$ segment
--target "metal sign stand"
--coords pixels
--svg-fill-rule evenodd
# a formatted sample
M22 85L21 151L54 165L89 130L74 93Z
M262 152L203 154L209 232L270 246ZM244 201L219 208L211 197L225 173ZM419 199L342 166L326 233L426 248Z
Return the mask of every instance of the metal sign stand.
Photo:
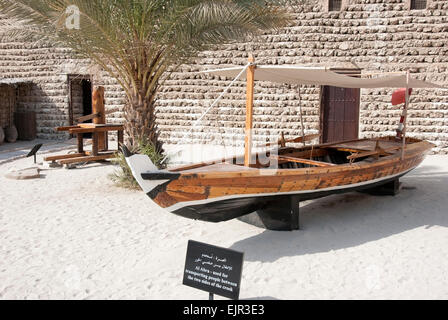
M37 162L37 153L43 145L44 144L38 144L34 146L32 150L31 150L27 156L27 158L33 156L34 156L34 164L38 163Z

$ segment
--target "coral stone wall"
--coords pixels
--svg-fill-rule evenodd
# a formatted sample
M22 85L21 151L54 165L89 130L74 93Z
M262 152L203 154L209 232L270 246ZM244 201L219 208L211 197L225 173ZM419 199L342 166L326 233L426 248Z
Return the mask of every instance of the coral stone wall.
M0 85L0 128L4 129L5 128L10 126L13 122L13 107L15 103L16 93L14 87L7 85Z
M364 74L368 71L381 72L402 71L409 70L419 74L419 78L448 86L448 0L428 0L428 10L409 10L409 0L359 0L343 1L343 9L339 12L328 12L326 0L313 1L308 5L289 8L295 18L293 25L278 32L269 32L253 43L226 45L212 51L204 52L194 65L189 66L177 73L166 83L159 100L159 122L163 139L168 143L177 143L191 125L223 90L230 81L196 72L202 70L246 64L248 53L253 53L258 63L276 65L299 64L321 65L336 68L354 69L360 68ZM284 132L288 138L301 134L298 110L300 100L298 86L257 83L255 90L255 127L257 132ZM448 90L414 90L409 113L408 132L410 136L430 140L436 144L435 152L448 154ZM390 104L392 90L386 89L363 90L361 92L360 121L360 137L366 137L389 134L394 135L401 111ZM208 141L211 132L217 132L216 126L236 129L241 143L245 119L244 82L238 82L215 109L202 122L203 127L194 136L196 141ZM303 87L301 94L306 133L314 133L320 130L320 87Z
M248 53L252 53L258 63L276 65L318 65L341 69L360 69L364 74L368 71L382 72L411 70L421 79L437 82L448 87L448 0L428 0L428 8L424 10L410 10L410 0L342 0L342 11L328 12L328 0L311 0L307 5L288 7L294 18L293 25L278 31L266 33L256 40L243 44L224 45L202 53L194 63L183 68L164 83L157 105L158 123L162 139L167 146L177 144L196 143L220 144L224 142L242 146L245 121L245 82L238 81L186 140L181 140L192 128L192 124L224 90L230 80L197 72L208 69L247 64ZM117 83L90 65L88 61L74 59L69 50L43 45L25 44L3 39L0 42L0 78L22 78L33 81L33 85L21 87L18 105L20 109L37 111L38 135L43 138L66 138L65 134L54 133L54 127L68 124L68 89L67 74L91 74L94 78L94 85L104 85L106 90L106 107L118 111L108 116L108 121L115 123L122 122L124 95ZM262 134L279 135L282 131L287 138L301 135L299 106L302 105L306 133L317 133L320 129L320 88L311 86L300 88L295 85L285 85L257 82L255 89L255 137L257 141ZM410 109L408 132L410 136L430 140L438 146L433 151L448 154L448 90L414 90ZM401 111L389 104L392 90L386 89L363 90L361 92L360 119L360 137L395 134Z
M50 139L66 139L68 134L55 132L54 127L69 125L69 93L68 74L94 75L96 79L95 85L104 85L106 89L106 103L108 108L122 108L124 102L123 93L114 80L104 76L98 76L99 72L88 61L75 59L69 49L55 48L47 44L32 44L16 42L9 42L1 41L0 46L0 78L6 78L21 79L32 82L32 84L20 85L18 91L17 111L36 111L38 137ZM82 114L82 99L79 85L75 81L73 91L73 105L75 117Z
M25 43L11 39L3 35L0 29L0 78L13 79L19 79L32 82L32 84L23 84L18 86L17 111L35 111L37 120L37 133L39 138L58 139L65 139L69 136L65 133L55 132L54 127L69 125L69 93L68 74L93 76L95 85L104 85L106 89L106 104L108 108L121 110L124 103L122 91L115 81L107 77L87 60L75 59L70 49L56 48L50 44L41 42L37 43ZM74 93L74 112L75 116L82 112L79 106L78 91L75 84ZM110 115L112 117L120 117L120 113ZM0 20L7 19L0 14Z

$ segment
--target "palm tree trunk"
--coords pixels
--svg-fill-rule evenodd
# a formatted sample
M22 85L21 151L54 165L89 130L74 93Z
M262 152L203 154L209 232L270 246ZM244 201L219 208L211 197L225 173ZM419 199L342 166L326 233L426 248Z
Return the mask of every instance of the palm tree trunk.
M139 140L144 139L149 142L152 142L158 152L163 152L162 144L159 138L159 131L156 123L155 106L156 102L154 94L147 97L145 97L146 90L135 90L138 92L128 97L125 106L125 129L127 136L128 143L132 146L137 145Z

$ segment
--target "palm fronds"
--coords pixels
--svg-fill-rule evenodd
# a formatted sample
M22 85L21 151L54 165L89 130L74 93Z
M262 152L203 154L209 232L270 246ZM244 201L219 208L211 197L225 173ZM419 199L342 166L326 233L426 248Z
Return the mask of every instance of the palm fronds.
M76 55L89 59L104 69L122 85L127 97L127 104L125 108L126 130L133 143L142 137L147 136L160 149L158 138L154 107L157 94L167 70L173 71L180 65L197 56L199 52L231 41L243 41L266 30L277 29L287 25L291 19L281 4L286 1L276 0L0 0L0 12L12 19L8 20L0 19L0 29L7 31L2 35L35 41L47 41L59 46L71 48ZM79 28L68 28L67 21L73 18L74 11L66 8L76 8L79 20Z
M117 152L112 162L119 167L108 177L118 186L130 189L138 189L140 188L132 173L130 168L127 163L123 153ZM142 154L148 156L153 163L160 169L165 168L165 163L167 162L162 163L164 155L158 151L154 144L146 139L140 139L136 145L130 147L130 152L135 153Z

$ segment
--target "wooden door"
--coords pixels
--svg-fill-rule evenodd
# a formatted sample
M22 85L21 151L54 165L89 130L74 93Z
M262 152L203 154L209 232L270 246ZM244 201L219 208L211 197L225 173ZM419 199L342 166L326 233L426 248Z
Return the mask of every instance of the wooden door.
M349 140L357 139L359 132L359 115L360 93L360 89L341 88L337 87L325 86L322 89L321 121L322 141L324 143L336 141Z

